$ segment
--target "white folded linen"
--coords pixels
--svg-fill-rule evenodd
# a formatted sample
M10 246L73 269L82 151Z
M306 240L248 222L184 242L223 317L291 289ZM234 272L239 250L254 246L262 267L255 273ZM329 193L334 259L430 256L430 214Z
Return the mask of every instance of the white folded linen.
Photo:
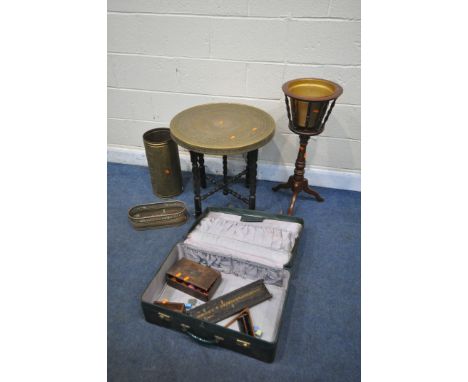
M260 223L252 222L240 222L240 215L235 215L216 212L210 212L188 236L185 243L207 250L212 250L220 253L274 267L281 268L290 260L291 252L302 227L297 223L266 219Z
M236 257L223 254L216 252L211 249L208 252L207 250L192 246L186 243L177 244L179 252L183 257L206 266L213 268L224 274L233 274L242 278L247 278L253 280L263 279L265 284L278 285L282 285L284 277L285 268L272 267L256 262L248 261L244 258L240 259Z

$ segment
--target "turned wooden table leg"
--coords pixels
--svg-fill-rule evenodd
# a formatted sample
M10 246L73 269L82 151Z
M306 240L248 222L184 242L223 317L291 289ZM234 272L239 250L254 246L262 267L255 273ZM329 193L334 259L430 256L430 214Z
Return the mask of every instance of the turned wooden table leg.
M255 210L256 204L256 184L257 168L258 150L255 150L248 152L247 156L248 164L248 169L249 191L249 209Z
M228 194L228 188L227 184L228 180L227 169L227 156L225 155L223 155L223 184L224 182L223 194L226 195Z
M200 153L198 153L198 161L200 173L200 183L202 188L207 188L206 175L205 171L204 158L204 154Z
M199 157L198 153L190 151L192 166L193 183L194 193L195 216L201 215L202 211L201 199L200 190L200 176Z
M247 162L246 167L245 184L246 188L249 188L249 172L248 159Z

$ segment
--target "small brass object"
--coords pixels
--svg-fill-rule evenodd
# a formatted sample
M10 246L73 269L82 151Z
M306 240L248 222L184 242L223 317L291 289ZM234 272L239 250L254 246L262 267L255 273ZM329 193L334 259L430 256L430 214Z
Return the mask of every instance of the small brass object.
M240 346L245 348L249 348L251 345L251 343L250 342L238 339L236 339L236 344Z
M181 330L184 332L186 332L189 328L190 330L190 326L186 324L181 323Z
M172 197L178 195L183 192L182 178L178 148L177 144L172 140L169 128L155 128L144 133L143 138L153 191L154 194L162 198Z
M165 321L169 322L171 321L171 317L168 315L161 312L158 312L158 314L159 318Z
M195 306L197 304L197 300L195 299L189 299L188 302L190 304L193 306Z

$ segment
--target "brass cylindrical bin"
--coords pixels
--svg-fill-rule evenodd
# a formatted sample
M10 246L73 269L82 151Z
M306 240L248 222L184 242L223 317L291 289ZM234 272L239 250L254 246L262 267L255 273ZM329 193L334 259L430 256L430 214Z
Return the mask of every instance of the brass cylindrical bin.
M183 191L182 177L177 143L172 140L169 128L155 128L144 133L143 138L151 181L154 194L162 198L166 198L178 195Z

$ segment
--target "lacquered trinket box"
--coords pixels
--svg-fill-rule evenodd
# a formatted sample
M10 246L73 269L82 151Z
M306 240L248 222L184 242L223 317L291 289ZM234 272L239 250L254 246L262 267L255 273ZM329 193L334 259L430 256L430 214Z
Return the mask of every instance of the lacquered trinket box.
M221 281L221 273L212 268L200 264L184 258L182 258L170 268L166 274L166 280L169 285L203 301L208 301L213 295Z
M285 306L292 289L291 277L293 260L303 228L303 219L296 217L271 214L252 210L221 208L207 208L203 214L197 219L183 239L173 247L164 260L142 295L141 304L146 321L167 328L184 333L202 344L210 344L232 350L266 362L273 362L276 353L280 329L285 320L289 319L285 314ZM241 295L233 297L236 302L249 301L245 305L252 305L252 299L255 295L242 296L242 291L248 289L250 284L266 290L267 297L253 301L254 305L248 307L249 317L248 327L254 326L261 329L261 338L251 334L252 330L242 330L238 324L225 327L245 309L241 302L233 312L231 304L220 304L220 307L230 306L229 317L221 314L218 319L204 320L196 317L208 317L203 311L204 301L198 298L195 306L183 313L168 309L162 304L155 305L152 301L167 301L171 303L186 303L194 297L168 284L166 274L183 258L209 267L221 274L220 283L208 302L224 300L221 296L232 296L233 292L240 291Z

